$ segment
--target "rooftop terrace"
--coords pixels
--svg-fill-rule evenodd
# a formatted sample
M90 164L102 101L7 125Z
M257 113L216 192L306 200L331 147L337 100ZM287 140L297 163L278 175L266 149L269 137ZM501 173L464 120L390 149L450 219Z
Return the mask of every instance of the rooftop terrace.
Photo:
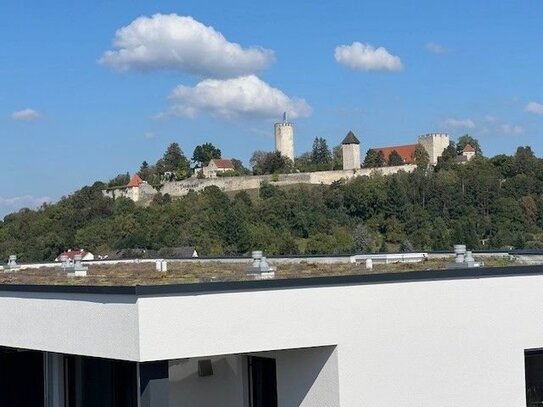
M94 264L90 263L87 277L70 277L59 272L59 268L49 267L22 269L12 272L0 273L0 290L14 289L18 286L42 288L49 287L117 287L170 286L210 284L255 281L254 275L245 272L251 261L240 258L239 262L203 261L199 260L181 261L169 261L167 272L156 271L154 262L140 263ZM429 270L435 273L448 273L447 266L451 261L445 258L431 259L417 263L375 264L372 270L366 269L364 265L359 263L344 263L326 264L304 261L279 264L272 281L283 284L293 280L304 280L303 284L308 285L324 277L341 277L378 279L382 276L396 277L406 273L410 275ZM513 261L503 257L488 257L484 259L486 267L501 267L514 265ZM524 267L512 267L517 270Z

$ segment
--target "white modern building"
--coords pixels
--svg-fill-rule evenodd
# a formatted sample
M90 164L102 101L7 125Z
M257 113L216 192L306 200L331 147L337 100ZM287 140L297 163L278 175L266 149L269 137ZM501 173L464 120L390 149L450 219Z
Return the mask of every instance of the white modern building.
M154 406L256 407L267 406L371 407L410 406L515 407L540 405L543 398L543 300L543 266L512 267L384 274L149 286L32 285L1 284L0 291L0 406Z

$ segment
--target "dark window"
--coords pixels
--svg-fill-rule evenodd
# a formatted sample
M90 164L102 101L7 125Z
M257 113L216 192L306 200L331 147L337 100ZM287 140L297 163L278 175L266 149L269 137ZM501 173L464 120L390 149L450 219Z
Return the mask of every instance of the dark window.
M543 350L527 350L525 353L525 372L526 394L527 407L543 406Z
M250 393L251 407L278 407L277 398L276 360L271 358L253 357L249 357L248 364L249 362Z
M107 407L131 407L137 405L137 364L132 362L83 357L66 356L65 382L67 407L92 407L96 406Z
M0 348L0 406L20 407L39 406L44 406L44 361L42 352L30 351L16 349Z

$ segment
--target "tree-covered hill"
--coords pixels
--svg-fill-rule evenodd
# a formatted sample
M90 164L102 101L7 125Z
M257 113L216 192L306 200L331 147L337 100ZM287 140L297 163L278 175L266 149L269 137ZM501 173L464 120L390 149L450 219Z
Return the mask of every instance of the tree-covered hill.
M258 198L254 199L245 191L230 196L215 187L174 200L159 194L149 207L141 207L126 199L113 200L103 197L101 191L105 184L98 182L61 199L58 203L44 206L37 210L22 210L7 216L0 223L0 258L16 253L22 261L51 260L63 250L70 248L84 248L96 254L121 248L138 248L157 249L164 247L195 246L201 255L237 255L260 249L269 254L323 253L347 253L362 251L428 249L450 249L454 243L466 243L470 248L543 247L543 161L535 156L529 147L520 147L514 156L499 155L490 159L480 156L465 164L457 164L453 157L441 161L435 169L420 168L409 174L401 172L390 176L359 177L349 182L338 182L330 186L302 186L282 190L272 184L262 186Z

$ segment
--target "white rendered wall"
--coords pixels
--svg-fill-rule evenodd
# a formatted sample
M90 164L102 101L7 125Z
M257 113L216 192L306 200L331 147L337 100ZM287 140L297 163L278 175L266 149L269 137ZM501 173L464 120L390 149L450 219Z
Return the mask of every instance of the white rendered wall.
M336 347L324 347L320 348L299 349L276 352L267 352L255 355L276 358L278 406L325 407L339 406L339 393L337 351Z
M294 126L290 123L276 123L274 127L275 139L275 147L276 151L278 151L284 156L294 161Z
M343 170L348 170L359 169L361 168L360 157L360 144L343 144L342 146L343 166Z
M147 360L262 351L337 344L340 406L485 406L502 407L525 406L524 369L524 349L543 347L543 300L543 277L539 276L510 277L319 288L268 290L248 292L143 298L139 300L141 359Z
M131 297L115 295L91 295L7 292L0 292L0 346L15 347L53 352L138 361L139 356L138 337L137 306Z

